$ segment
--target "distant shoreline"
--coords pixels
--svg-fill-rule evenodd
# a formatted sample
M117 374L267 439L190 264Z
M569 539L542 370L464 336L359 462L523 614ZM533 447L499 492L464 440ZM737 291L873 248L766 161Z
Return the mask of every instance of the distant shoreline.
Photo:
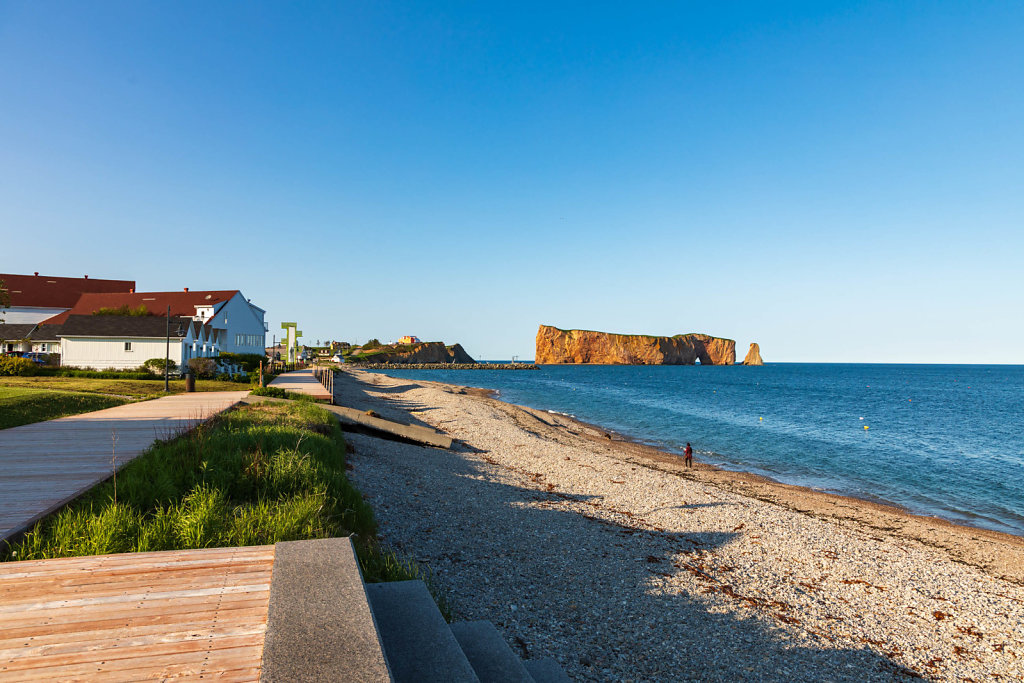
M814 489L806 486L783 483L762 475L740 470L730 470L696 460L693 469L685 470L681 455L643 443L636 439L574 417L504 401L497 390L484 387L470 387L432 380L413 380L391 377L424 385L437 385L457 389L479 400L491 401L531 415L554 429L565 430L613 448L624 458L650 468L700 481L737 494L772 503L793 511L884 532L945 550L953 559L979 568L997 577L1024 585L1024 536L962 524L939 517L917 514L895 504Z

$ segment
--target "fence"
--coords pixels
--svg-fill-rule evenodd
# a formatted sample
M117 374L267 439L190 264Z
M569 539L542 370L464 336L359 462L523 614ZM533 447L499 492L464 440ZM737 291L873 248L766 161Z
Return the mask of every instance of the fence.
M314 376L328 391L331 395L331 404L334 404L334 390L333 386L334 382L334 371L333 367L313 366L312 370Z

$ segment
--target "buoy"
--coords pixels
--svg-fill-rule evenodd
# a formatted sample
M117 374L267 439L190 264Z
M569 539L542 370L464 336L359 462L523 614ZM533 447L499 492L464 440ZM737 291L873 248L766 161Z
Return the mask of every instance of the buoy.
M763 417L759 417L759 421L763 421Z
M864 420L864 417L859 417L859 420Z
M864 428L864 430L868 430L869 428L869 426L865 425Z

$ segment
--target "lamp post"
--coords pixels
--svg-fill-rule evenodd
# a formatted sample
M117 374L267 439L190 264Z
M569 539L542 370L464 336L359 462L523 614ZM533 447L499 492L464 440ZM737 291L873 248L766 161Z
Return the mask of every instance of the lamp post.
M168 304L166 315L166 341L165 364L165 392L169 392L169 345L170 323L170 307Z

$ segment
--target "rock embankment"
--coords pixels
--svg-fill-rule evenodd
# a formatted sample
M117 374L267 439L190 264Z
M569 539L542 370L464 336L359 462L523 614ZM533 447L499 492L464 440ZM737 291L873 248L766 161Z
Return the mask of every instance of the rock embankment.
M447 346L442 342L422 342L414 344L399 346L384 347L365 354L360 358L353 361L362 364L368 363L377 364L405 365L412 364L476 364L475 360L458 344Z
M743 362L743 365L753 365L760 366L764 364L759 352L759 345L756 343L751 343L747 354Z
M735 341L703 334L689 334L672 336L626 335L584 330L564 330L542 324L537 333L535 363L540 364L683 365L694 365L698 359L702 365L731 365L735 363Z

